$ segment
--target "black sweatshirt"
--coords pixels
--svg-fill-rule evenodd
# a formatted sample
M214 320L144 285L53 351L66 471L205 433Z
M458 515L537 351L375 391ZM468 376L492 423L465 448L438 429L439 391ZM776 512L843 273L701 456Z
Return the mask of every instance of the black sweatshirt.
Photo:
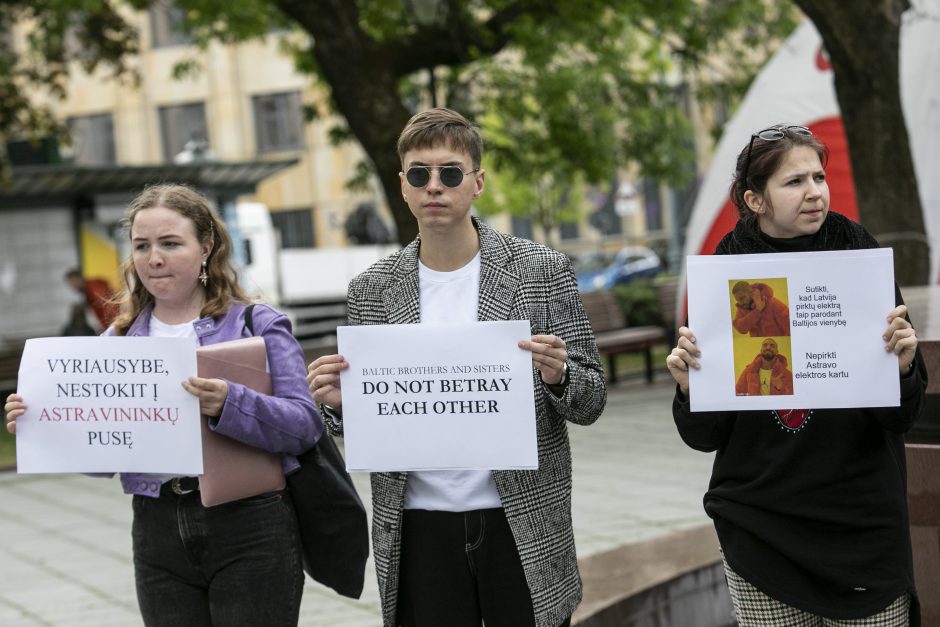
M916 624L918 610L914 585L906 494L906 466L903 435L924 410L926 373L919 350L913 371L900 379L901 403L900 407L809 410L805 417L798 413L789 416L771 411L691 412L689 402L677 391L672 413L681 437L693 449L716 453L711 480L704 502L706 512L713 519L725 557L732 569L769 596L804 611L832 619L857 619L877 613L906 591L912 595L912 616ZM782 242L748 231L742 223L718 245L720 253L817 250L822 237L828 250L872 247L857 240L872 239L862 227L837 214L830 213L819 234ZM846 245L842 229L851 229L852 241Z

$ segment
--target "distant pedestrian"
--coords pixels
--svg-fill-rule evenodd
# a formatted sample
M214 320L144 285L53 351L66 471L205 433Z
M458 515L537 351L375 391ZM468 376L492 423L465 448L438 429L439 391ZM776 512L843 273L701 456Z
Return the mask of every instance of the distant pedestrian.
M95 328L89 323L86 304L83 302L75 302L70 305L68 309L68 319L60 334L63 336L94 336L99 334L100 330Z
M99 278L85 278L80 270L72 269L66 273L65 280L74 290L83 296L85 305L91 309L102 331L108 328L119 313L119 305L112 289L106 280Z
M553 627L567 625L582 596L571 521L571 459L566 422L588 425L598 418L606 404L606 388L594 338L579 297L572 267L566 256L533 242L499 233L470 215L471 202L483 192L482 141L479 130L455 111L436 108L413 115L399 137L401 192L418 222L419 237L402 250L374 264L349 284L348 324L473 322L479 320L529 320L538 333L518 346L532 353L539 469L535 470L478 470L372 473L374 555L385 626L510 627ZM326 355L309 364L308 380L315 399L332 418L325 421L337 434L343 429L339 372L351 365L340 355Z
M919 624L906 496L905 433L924 412L927 374L915 334L896 288L897 307L886 313L884 347L897 356L900 407L873 408L797 409L691 412L688 368L701 368L695 334L687 327L680 328L678 342L665 362L678 385L672 411L680 436L693 449L716 453L710 484L703 503L713 521L722 547L727 578L739 626L745 627L771 625L852 625L893 626ZM756 132L739 156L731 194L740 216L735 228L719 242L716 254L772 253L877 248L878 242L860 225L830 210L824 163L828 150L805 127L778 125ZM713 329L697 329L702 336Z

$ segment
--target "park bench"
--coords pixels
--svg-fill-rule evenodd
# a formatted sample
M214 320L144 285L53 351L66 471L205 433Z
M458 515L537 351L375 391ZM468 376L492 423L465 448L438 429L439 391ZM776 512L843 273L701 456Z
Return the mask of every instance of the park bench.
M15 342L0 342L0 397L5 399L6 395L15 391L21 354L22 354L23 344L22 340Z
M643 352L646 382L653 382L652 348L672 341L665 329L659 326L629 326L622 307L615 294L607 289L581 294L583 306L594 333L598 349L601 355L607 357L609 381L614 384L617 380L615 360L617 355L624 353Z

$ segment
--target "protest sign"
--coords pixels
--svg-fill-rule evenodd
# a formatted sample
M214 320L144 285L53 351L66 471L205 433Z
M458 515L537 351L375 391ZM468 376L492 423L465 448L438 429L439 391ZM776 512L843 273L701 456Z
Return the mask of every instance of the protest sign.
M18 375L18 390L28 409L17 421L17 469L19 473L84 472L142 472L197 476L203 472L199 406L197 398L184 390L180 382L196 373L195 342L184 338L118 337L30 338L25 345Z
M537 469L537 451L531 352L518 348L518 341L531 339L531 326L526 320L456 324L382 325L338 327L338 349L350 365L341 375L346 463L349 471L377 471L455 469Z
M900 401L897 357L886 351L882 334L887 327L886 315L895 307L892 251L888 249L688 257L688 281L689 323L702 353L700 370L690 371L690 394L692 411L897 406Z

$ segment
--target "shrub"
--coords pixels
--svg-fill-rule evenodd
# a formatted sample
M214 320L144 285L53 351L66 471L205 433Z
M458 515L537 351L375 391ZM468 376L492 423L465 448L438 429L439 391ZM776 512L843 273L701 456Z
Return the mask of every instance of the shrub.
M612 290L623 309L628 325L633 326L642 326L646 325L659 326L663 325L656 289L650 279L638 279L626 284L616 285Z

